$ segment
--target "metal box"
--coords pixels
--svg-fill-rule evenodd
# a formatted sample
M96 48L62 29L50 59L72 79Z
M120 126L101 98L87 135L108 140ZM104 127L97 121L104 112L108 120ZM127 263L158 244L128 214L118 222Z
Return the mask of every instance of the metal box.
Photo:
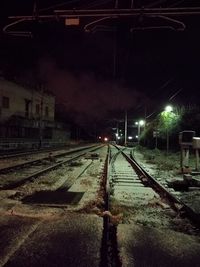
M182 145L192 146L193 142L193 138L195 135L195 131L188 131L186 130L179 133L179 144Z
M200 149L200 137L193 137L193 143L192 144L194 149Z

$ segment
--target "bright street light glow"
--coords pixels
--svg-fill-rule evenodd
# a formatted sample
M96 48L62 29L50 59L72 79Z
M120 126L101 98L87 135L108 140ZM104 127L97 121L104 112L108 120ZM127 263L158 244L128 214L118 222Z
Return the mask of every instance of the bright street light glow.
M120 139L122 137L118 136L117 139Z
M134 136L137 138L138 138L138 135Z
M136 125L142 126L146 123L145 122L144 120L138 120L140 121L136 121L135 124Z
M142 126L146 123L145 122L144 120L140 120L139 123L140 126Z
M168 112L172 112L173 110L172 106L169 105L165 107L165 111Z
M128 136L128 139L131 140L134 138L132 136Z
M104 141L108 141L108 138L106 137L105 136Z

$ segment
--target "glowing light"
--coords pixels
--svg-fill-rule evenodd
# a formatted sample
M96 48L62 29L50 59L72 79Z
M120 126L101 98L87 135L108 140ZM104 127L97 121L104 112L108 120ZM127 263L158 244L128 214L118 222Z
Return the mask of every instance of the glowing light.
M138 120L140 121L136 121L135 124L136 125L142 126L146 123L145 122L144 120Z
M99 136L98 139L101 139L101 136Z
M107 142L108 140L107 136L106 138L105 136L104 141Z
M134 138L132 136L128 136L128 139L131 140Z
M138 135L134 136L138 139Z
M146 123L145 122L144 120L140 120L139 123L140 126L142 126Z
M165 107L165 111L168 112L172 112L173 110L172 106L169 105Z

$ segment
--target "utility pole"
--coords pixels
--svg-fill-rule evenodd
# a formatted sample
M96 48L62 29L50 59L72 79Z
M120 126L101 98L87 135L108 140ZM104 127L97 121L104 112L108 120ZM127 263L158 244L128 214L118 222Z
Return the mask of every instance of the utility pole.
M117 67L116 69L117 57L117 34L116 29L115 27L113 34L113 80L117 79L116 78L116 71Z
M125 147L127 144L127 110L125 110L125 130L124 143Z
M39 148L42 148L43 132L43 93L44 91L43 84L40 91L41 96L40 105L40 112L39 127Z

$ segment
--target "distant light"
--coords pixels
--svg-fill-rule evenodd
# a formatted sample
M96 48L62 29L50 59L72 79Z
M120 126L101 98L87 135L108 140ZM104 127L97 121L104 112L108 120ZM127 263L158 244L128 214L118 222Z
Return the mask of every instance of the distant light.
M134 138L132 136L128 136L128 139L131 140Z
M101 136L99 136L98 139L101 139Z
M165 107L165 111L168 112L172 112L173 110L172 106L169 105Z
M117 139L120 139L122 137L118 136Z
M117 136L115 137L118 137L118 133L114 134Z
M138 138L138 135L134 136L137 138Z
M106 138L105 136L104 141L107 142L108 140L107 136Z
M135 124L136 125L142 126L146 123L145 122L144 120L138 120L140 121L136 121Z

